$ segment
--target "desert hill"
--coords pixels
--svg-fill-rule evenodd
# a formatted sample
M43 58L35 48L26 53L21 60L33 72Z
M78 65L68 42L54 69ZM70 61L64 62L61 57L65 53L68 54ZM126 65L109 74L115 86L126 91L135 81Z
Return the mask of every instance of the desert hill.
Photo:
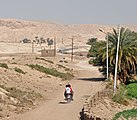
M104 39L105 37L105 35L99 31L99 28L101 28L105 31L107 32L113 30L111 29L117 26L113 25L114 26L106 25L88 24L82 24L66 25L48 22L40 21L30 21L11 19L0 19L0 41L7 42L18 42L23 39L26 38L30 39L31 40L35 39L36 36L40 38L40 37L47 38L52 38L56 37L57 41L57 45L58 44L62 43L63 40L64 44L66 44L70 43L70 39L73 35L75 39L74 38L76 44L82 44L86 43L88 38L95 37L99 39ZM137 32L137 25L121 25L123 26Z

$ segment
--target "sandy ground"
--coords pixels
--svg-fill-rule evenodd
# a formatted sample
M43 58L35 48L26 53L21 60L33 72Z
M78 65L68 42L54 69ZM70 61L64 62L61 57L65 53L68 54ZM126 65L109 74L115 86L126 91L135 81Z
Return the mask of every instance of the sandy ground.
M105 85L101 78L103 78L102 74L99 72L97 67L94 67L88 64L88 59L84 56L74 56L74 60L75 61L71 62L71 54L60 54L58 53L56 57L47 57L43 58L54 62L55 63L51 63L36 59L36 57L40 57L38 50L40 50L40 46L36 44L35 54L31 54L31 44L3 43L1 43L0 54L0 63L6 63L10 69L5 69L0 67L0 85L5 85L9 87L15 87L24 91L34 91L41 94L45 98L41 101L34 101L35 105L33 106L27 106L23 107L23 113L22 108L17 111L15 106L11 106L10 104L6 104L0 102L0 115L4 115L0 119L5 120L80 120L80 113L82 109L84 104L89 97L104 89ZM45 74L27 67L26 64L38 64L50 68L54 68L61 72L65 72L65 70L59 67L58 64L67 67L65 68L70 68L73 70L69 72L71 72L75 75L74 79L69 81L72 85L74 90L74 101L68 104L66 102L63 95L65 87L65 85L68 81L62 81L60 78L54 77L48 74ZM113 115L119 111L121 111L135 106L134 104L130 107L130 106L126 108L125 106L117 105L107 98L105 98L100 101L96 101L96 106L92 107L92 114L93 112L102 117L112 118ZM20 68L27 73L25 75L17 73L14 69L16 67ZM69 63L62 62L58 62L65 59ZM113 107L115 105L118 107ZM105 110L105 115L104 113Z
M25 89L29 88L28 87L37 91L48 97L48 99L42 104L38 107L35 109L22 114L14 114L8 118L9 117L7 117L2 120L79 120L81 111L84 103L88 97L93 95L98 92L96 91L100 91L102 90L104 86L102 81L96 81L95 82L96 78L101 78L103 77L100 72L99 72L97 67L90 66L88 63L88 59L83 56L75 57L74 55L74 61L70 63L71 57L70 55L59 55L58 54L56 58L49 58L49 60L54 61L54 64L52 65L43 61L37 61L34 56L25 56L18 53L31 53L31 44L3 43L1 43L0 53L1 57L1 62L5 62L9 65L10 69L6 71L9 72L11 77L14 75L14 81L11 79L8 80L12 86L13 85L18 86L20 82L21 82L20 87L20 88ZM55 77L48 78L43 74L36 71L33 71L24 66L25 64L29 64L31 63L36 64L40 64L49 67L56 67L56 64L61 64L69 68L72 68L75 76L75 78L69 82L72 84L74 91L74 101L67 105L63 95L65 87L65 81L62 85L64 86L59 86L60 82L61 82L60 79L54 78ZM18 74L16 74L13 70L14 67L18 67L22 69L28 73L25 75L21 75L22 79L22 82L19 77L18 79ZM59 63L59 60L64 58L64 56L66 61L68 61L68 63ZM40 50L40 46L35 46L36 50L35 53L38 53L38 50ZM50 91L44 92L45 89ZM2 73L6 74L4 70ZM20 56L16 58L16 55ZM18 63L16 64L11 64L13 63Z
M70 66L75 68L75 70L77 73L77 75L75 79L70 82L72 84L74 91L74 101L68 104L65 103L67 102L62 99L64 99L63 95L64 87L62 87L52 99L47 102L46 102L41 106L36 109L21 115L16 116L12 118L9 119L11 120L78 120L80 119L80 115L79 114L82 108L84 103L86 100L90 95L94 95L97 91L99 91L103 89L103 83L101 80L100 82L87 80L84 79L93 78L98 78L103 76L99 73L97 68L88 65L87 61L81 61L77 63L77 61L74 61L78 64L71 64Z

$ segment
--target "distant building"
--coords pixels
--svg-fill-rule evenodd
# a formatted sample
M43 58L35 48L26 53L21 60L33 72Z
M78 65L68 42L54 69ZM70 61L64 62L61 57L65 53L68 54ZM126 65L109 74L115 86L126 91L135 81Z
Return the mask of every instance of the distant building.
M56 50L52 49L44 49L42 50L41 51L41 57L52 57L56 56Z

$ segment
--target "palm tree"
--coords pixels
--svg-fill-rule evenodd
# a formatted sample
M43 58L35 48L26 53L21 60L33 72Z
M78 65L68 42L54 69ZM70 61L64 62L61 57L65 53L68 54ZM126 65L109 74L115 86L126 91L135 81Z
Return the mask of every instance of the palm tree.
M39 43L39 37L37 36L35 36L35 41L38 45Z
M137 60L137 33L133 32L128 29L126 29L122 27L120 30L120 38L119 51L118 56L119 54L118 65L118 75L121 81L125 83L127 79L127 78L130 74L130 72L132 72L136 70ZM109 70L111 67L111 71L113 75L114 74L115 60L116 62L115 56L116 58L116 53L118 38L118 30L117 32L114 28L113 30L113 33L108 33L109 50ZM102 59L102 61L105 61L106 59L106 50L105 46L101 47L100 48L99 53L99 57L103 58Z
M96 57L98 55L98 51L101 45L103 47L105 44L106 46L106 41L97 41L97 38L92 38L88 40L87 44L92 46L90 48L90 49L87 55L87 57Z

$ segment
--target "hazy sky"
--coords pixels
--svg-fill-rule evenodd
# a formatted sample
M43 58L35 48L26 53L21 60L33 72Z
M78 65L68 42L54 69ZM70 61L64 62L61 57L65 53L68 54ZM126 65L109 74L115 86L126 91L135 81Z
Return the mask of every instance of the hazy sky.
M65 24L137 24L137 0L0 0L0 18L14 18L18 19L35 20L43 20L52 21Z

